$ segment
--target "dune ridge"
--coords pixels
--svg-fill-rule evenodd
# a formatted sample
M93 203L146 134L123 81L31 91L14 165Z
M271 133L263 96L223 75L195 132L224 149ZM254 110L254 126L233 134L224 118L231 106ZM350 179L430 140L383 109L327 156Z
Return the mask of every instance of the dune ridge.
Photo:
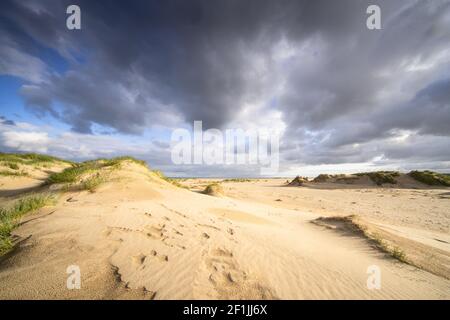
M225 196L214 197L176 186L139 163L124 159L114 169L101 168L99 173L103 180L93 189L50 186L60 194L55 205L42 208L35 214L26 217L13 234L22 240L10 254L3 258L0 264L0 299L28 298L73 299L304 299L365 299L428 298L449 299L450 282L444 278L400 262L372 247L362 238L342 235L330 230L325 230L311 223L322 215L297 208L286 206L284 198L280 202L252 201L251 197L236 198L237 188L242 188L244 196L256 182L226 183ZM370 290L366 287L367 269L371 265L378 265L382 271L382 290ZM79 265L81 272L81 290L66 289L66 268L70 265ZM94 173L90 172L81 176L74 185L79 186Z

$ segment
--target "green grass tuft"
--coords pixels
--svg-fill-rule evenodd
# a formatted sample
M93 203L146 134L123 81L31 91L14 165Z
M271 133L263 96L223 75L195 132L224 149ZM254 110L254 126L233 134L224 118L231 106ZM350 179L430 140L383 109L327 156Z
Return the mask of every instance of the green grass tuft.
M11 169L14 170L18 170L19 168L19 167L16 163L10 162L6 162L5 165Z
M223 190L221 185L218 183L214 183L207 185L203 192L204 194L211 195L219 195L223 194Z
M72 163L72 162L55 157L52 156L33 153L14 154L12 153L0 153L0 161L4 162L24 164L33 164L44 163L57 162Z
M98 174L89 178L82 182L81 188L84 190L88 190L91 192L95 192L95 191L101 184L105 182L105 178L104 178Z
M46 181L50 184L59 183L71 183L76 182L76 181L82 174L87 172L90 170L94 169L94 165L86 165L88 164L82 165L75 165L69 168L64 169L63 171L51 174Z
M48 184L62 183L73 183L78 182L82 175L90 172L94 172L99 170L103 168L110 168L115 169L119 167L123 161L131 161L137 164L147 167L147 165L145 161L140 160L126 156L109 159L102 158L94 160L91 160L76 164L73 164L72 167L67 168L60 172L51 174L48 178L47 181ZM82 183L81 188L89 190L93 189L103 182L104 182L104 179L97 176L88 179L88 180Z
M137 159L133 157L129 156L119 156L121 157L116 157L110 160L111 161L115 162L130 161L145 167L148 167L146 161Z
M54 202L53 196L47 195L32 195L18 200L10 207L0 208L0 256L8 252L13 246L13 242L11 238L11 233L16 226L22 216L50 204Z
M395 178L399 176L399 172L393 171L378 171L374 172L369 172L359 173L355 174L358 176L362 176L367 175L373 182L379 186L383 184L395 184L398 182Z
M3 170L1 171L0 172L0 176L28 176L28 174L24 171L11 171Z
M425 184L433 186L450 186L450 176L447 174L442 174L426 170L424 171L411 171L411 172L407 174L416 180Z
M312 182L326 182L333 176L326 174L320 174L312 180L314 181Z
M390 254L396 259L400 261L405 263L409 263L409 261L406 256L405 252L398 247L392 247L394 248L390 248Z
M379 249L388 254L394 258L404 263L411 264L405 253L402 249L397 246L391 246L377 233L371 233L367 231L367 227L363 226L352 219L349 220L358 228L359 228L366 237L374 242Z
M188 187L181 184L177 181L179 179L170 178L166 176L165 176L163 172L159 170L152 170L152 172L158 176L160 178L180 188L183 188L188 189Z

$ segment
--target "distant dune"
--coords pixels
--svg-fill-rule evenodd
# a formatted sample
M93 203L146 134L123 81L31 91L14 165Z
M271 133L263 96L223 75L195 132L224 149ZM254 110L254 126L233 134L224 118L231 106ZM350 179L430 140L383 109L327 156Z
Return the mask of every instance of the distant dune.
M243 179L223 182L219 179L191 179L176 181L148 168L144 162L128 157L95 160L77 164L54 159L42 159L33 163L24 158L8 156L0 159L2 170L24 172L19 175L7 174L0 176L1 224L0 299L265 299L418 299L450 299L449 262L450 252L448 188L406 189L412 176L398 175L396 184L403 187L380 188L366 175L356 175L354 188L341 188L338 176L324 182L298 181L299 188L286 187L285 179ZM81 290L67 290L67 267L77 265L81 272ZM368 267L377 265L382 273L382 290L367 289Z
M394 171L376 171L372 172L367 172L351 174L337 174L333 175L327 174L321 174L310 181L309 179L298 176L291 181L288 185L295 186L300 186L306 183L310 186L314 185L319 186L326 183L330 184L345 185L363 187L367 187L376 186L380 187L403 188L420 189L436 187L450 187L450 176L430 171L412 171L407 174Z

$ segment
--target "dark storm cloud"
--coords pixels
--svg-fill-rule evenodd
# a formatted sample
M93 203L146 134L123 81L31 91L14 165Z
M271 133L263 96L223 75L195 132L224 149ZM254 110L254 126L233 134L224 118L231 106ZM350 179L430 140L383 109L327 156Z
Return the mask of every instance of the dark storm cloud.
M450 34L448 27L449 3L442 3L439 7L437 2L419 2L407 9L395 8L384 10L385 31L378 32L372 32L364 28L355 28L341 35L331 31L331 35L324 42L322 52L317 59L311 59L313 66L305 65L299 60L294 67L296 72L292 72L289 81L292 87L284 97L284 104L289 114L289 121L294 121L305 124L314 128L322 127L329 120L341 117L349 117L362 112L367 112L381 107L378 95L395 82L408 80L399 78L395 73L400 66L415 59L424 60L436 53L449 48ZM358 17L357 12L352 12L351 21ZM381 75L382 72L394 74ZM446 23L441 22L445 17Z
M75 131L86 133L91 132L93 124L100 124L125 133L140 133L144 128L156 124L177 125L195 120L203 120L204 127L222 127L233 121L246 105L259 104L261 99L277 99L276 109L287 126L282 147L285 161L321 163L365 162L381 155L397 158L399 154L410 157L406 152L395 152L395 146L383 141L394 138L403 129L425 136L449 136L450 6L448 1L187 1L78 1L82 14L82 30L70 31L65 28L65 8L74 1L26 1L3 1L1 5L0 57L12 57L5 54L14 50L39 60L30 60L29 67L35 74L20 91L29 108L38 113L49 113L70 124ZM41 69L39 47L50 47L70 61L70 71L59 73ZM382 30L371 31L366 28L366 9L369 4L379 4L382 11ZM244 119L251 123L264 115L266 105ZM9 67L2 72L22 76L24 71ZM430 151L430 158L441 159L439 155Z
M444 79L432 83L424 89L420 90L410 104L402 107L396 113L398 119L396 119L399 127L415 130L417 130L421 133L448 136L450 136L450 79ZM394 117L390 117L387 119L395 119Z
M75 72L82 73L83 82L74 85L70 83L76 75L50 79L50 88L43 86L42 90L52 98L65 101L67 94L78 97L75 104L78 123L85 123L82 127L89 127L89 122L97 122L111 126L121 131L126 131L129 124L141 127L152 120L146 113L160 105L175 105L188 121L202 119L207 127L218 127L230 120L243 104L266 89L252 63L255 56L268 60L271 47L284 35L296 43L315 34L325 34L329 39L363 29L365 21L365 6L362 2L353 3L348 1L337 4L333 2L269 1L171 1L163 3L159 1L134 1L130 3L81 1L79 5L82 9L82 31L71 32L65 29L64 2L45 1L41 3L21 2L4 4L7 18L20 29L13 36L24 33L43 44L54 48L64 55L71 51L86 47L89 67L76 67ZM107 98L116 96L117 88L112 84L117 83L132 91L136 87L135 78L140 78L143 87L139 87L141 100L136 99L126 105L119 104L113 111L106 114L104 105L112 105ZM109 117L115 112L131 106L130 115L135 111L142 112L135 118L124 117L120 120ZM36 92L30 96L30 103L35 105ZM143 106L138 111L133 103Z
M342 121L335 121L332 131L332 138L325 141L322 146L333 148L344 145L358 143L363 143L374 139L387 138L391 138L395 136L397 130L411 130L419 134L439 136L450 136L450 79L443 80L439 80L418 91L413 98L404 103L392 106L386 109L372 111L362 115L352 117L353 123L349 123Z

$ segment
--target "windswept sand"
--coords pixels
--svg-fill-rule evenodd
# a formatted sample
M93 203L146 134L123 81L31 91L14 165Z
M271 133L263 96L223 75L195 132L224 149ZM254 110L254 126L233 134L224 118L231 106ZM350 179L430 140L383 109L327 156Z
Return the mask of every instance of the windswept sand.
M400 299L450 299L450 281L443 277L400 262L377 250L364 238L322 227L310 222L324 215L360 213L373 223L385 224L401 233L419 226L421 231L440 236L442 250L448 252L448 199L438 198L442 190L409 191L406 197L399 191L332 190L282 186L282 181L274 180L238 183L223 183L224 196L216 197L176 187L152 174L141 166L127 162L115 175L112 181L104 184L94 194L87 191L64 193L56 206L42 209L38 214L26 216L24 223L14 233L23 239L15 251L0 261L0 299L104 298L185 299ZM66 268L70 265L79 265L81 272L81 290L66 289ZM367 267L377 265L381 270L381 290L367 290ZM408 196L427 199L415 204L405 200ZM203 190L203 182L196 180L186 183ZM418 203L422 203L430 213L424 213ZM386 218L391 207L393 215Z
M233 198L259 203L264 203L273 206L312 213L325 217L340 217L352 215L356 216L359 223L363 225L391 246L401 248L414 264L443 277L450 279L450 188L430 188L407 177L403 176L400 181L403 188L383 187L377 187L368 181L359 185L352 185L329 183L306 183L300 187L292 187L286 186L286 181L281 179L255 180L251 182L237 183L223 183L224 193ZM195 181L187 181L186 184L191 184L195 189Z

